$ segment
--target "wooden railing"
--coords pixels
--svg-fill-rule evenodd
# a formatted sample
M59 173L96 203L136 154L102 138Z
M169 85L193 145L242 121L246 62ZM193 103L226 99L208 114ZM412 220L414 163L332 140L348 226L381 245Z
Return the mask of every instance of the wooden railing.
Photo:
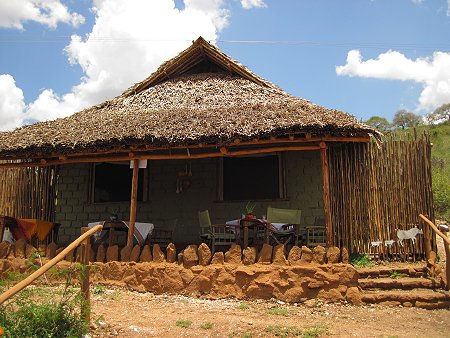
M82 235L65 248L65 249L52 259L36 271L0 295L0 305L13 296L32 283L57 263L64 259L66 255L80 245L82 246L81 257L81 263L86 265L86 272L81 274L81 291L85 300L82 304L81 312L89 324L90 318L90 307L89 284L89 267L90 237L97 232L102 230L103 226L101 225L97 225L91 229L85 227L81 228Z
M424 215L420 214L420 218L428 224L434 232L444 240L444 247L446 255L446 264L445 268L446 282L446 289L448 292L450 285L450 240L447 236L447 235L441 232L436 225L432 222L426 217ZM429 257L429 253L427 248L427 258ZM426 245L426 248L431 246Z

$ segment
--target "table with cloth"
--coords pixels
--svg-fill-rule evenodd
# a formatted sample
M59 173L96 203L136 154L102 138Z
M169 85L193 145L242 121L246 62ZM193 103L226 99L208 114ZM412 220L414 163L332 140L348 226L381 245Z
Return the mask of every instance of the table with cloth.
M105 237L109 231L109 245L113 245L114 239L114 232L117 230L126 231L128 232L129 225L128 222L122 221L111 221L102 221L92 222L88 224L88 227L91 228L98 224L104 225L104 230L95 234L94 235L94 240L99 241ZM154 226L152 223L135 222L134 237L141 246L143 245L148 235L152 233Z

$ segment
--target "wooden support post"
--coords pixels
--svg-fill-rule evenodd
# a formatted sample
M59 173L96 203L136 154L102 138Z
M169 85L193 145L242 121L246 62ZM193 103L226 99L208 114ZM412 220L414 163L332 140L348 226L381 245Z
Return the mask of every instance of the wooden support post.
M90 300L90 269L89 265L90 249L90 237L87 237L81 244L81 269L83 269L81 272L81 282L80 280L81 288L81 292L83 299L81 306L81 315L85 320L86 325L90 325L90 311L91 307ZM81 234L85 233L90 229L87 227L81 227Z
M127 246L132 247L133 245L133 240L135 225L136 217L137 201L137 197L139 173L139 159L133 159L133 169L132 184L131 195L130 214L128 234L127 241Z
M332 246L332 222L331 217L330 196L329 177L327 149L325 142L320 142L321 169L322 169L323 193L324 210L325 214L326 226L326 243L327 247Z

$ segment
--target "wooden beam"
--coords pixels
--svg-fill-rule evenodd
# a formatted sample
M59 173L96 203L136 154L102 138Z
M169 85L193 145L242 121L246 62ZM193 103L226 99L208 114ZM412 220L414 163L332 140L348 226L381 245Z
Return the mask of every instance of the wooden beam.
M145 153L136 154L135 159L144 160L170 160L191 159L210 158L228 156L238 156L247 155L268 153L284 151L301 151L318 150L321 148L315 144L311 146L292 146L270 147L259 149L252 149L233 151L227 150L226 155L220 152L193 154L188 155L188 154L167 155L159 154L143 154ZM69 158L66 160L62 161L58 159L50 160L43 164L39 162L11 163L0 163L0 168L11 168L26 167L43 166L60 165L74 163L87 163L110 162L128 161L130 160L127 153L119 156L98 156L78 158Z
M136 218L137 200L138 183L139 177L139 159L134 159L133 164L132 187L131 192L130 215L127 242L127 246L132 247L133 245L133 240L135 225Z
M332 246L332 225L331 210L330 195L329 176L327 149L325 142L321 142L320 145L321 167L322 171L323 195L324 210L325 214L326 226L326 241L327 247Z
M69 158L104 155L109 154L116 154L129 153L132 149L132 155L136 154L136 156L143 152L167 150L189 149L208 148L219 148L227 145L220 145L216 143L210 143L208 144L200 143L196 145L169 146L154 147L150 146L143 148L138 148L135 146L131 146L128 148L118 148L96 152L84 152L62 155L58 153L49 154L49 157L58 157L62 160ZM307 133L305 138L292 137L286 138L281 138L261 139L249 141L243 141L241 140L238 142L239 146L258 145L267 145L285 143L287 144L300 143L331 142L349 142L366 143L370 141L370 137L311 137L311 133ZM42 154L36 154L27 158L28 159L42 158ZM3 160L11 160L11 158L3 158ZM290 134L291 137L298 134ZM232 141L229 145L233 145Z
M69 252L73 250L83 242L87 238L88 238L95 233L102 230L102 225L97 225L92 228L83 234L78 238L70 244L56 256L36 271L24 279L13 286L4 293L0 295L0 305L13 296L29 285L35 280L64 258Z

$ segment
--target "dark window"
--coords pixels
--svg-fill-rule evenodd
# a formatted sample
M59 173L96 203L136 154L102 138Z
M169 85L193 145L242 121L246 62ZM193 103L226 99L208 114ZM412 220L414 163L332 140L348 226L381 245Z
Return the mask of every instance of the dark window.
M120 163L103 163L94 165L94 175L93 200L95 203L108 202L117 202L130 201L131 195L132 175L133 171L130 167L129 163L125 164ZM138 190L138 201L142 201L144 194L144 169L139 169Z
M280 158L278 155L269 155L267 156L243 157L227 157L223 158L223 200L246 200L269 199L276 199L281 197Z

